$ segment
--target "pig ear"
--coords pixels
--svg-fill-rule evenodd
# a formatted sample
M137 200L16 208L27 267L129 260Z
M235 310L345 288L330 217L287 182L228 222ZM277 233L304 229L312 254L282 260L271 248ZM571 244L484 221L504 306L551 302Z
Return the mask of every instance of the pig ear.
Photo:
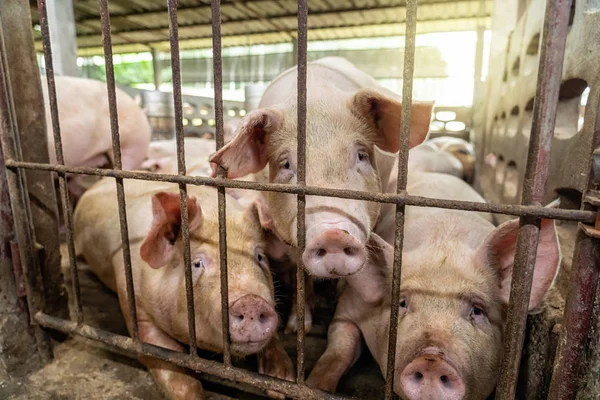
M393 264L394 248L379 236L375 233L371 233L367 246L369 252L366 265L356 274L346 277L347 282L357 291L365 302L369 304L375 304L380 302L388 289L387 282L387 278L389 267Z
M350 107L354 114L360 118L368 120L371 125L375 127L378 137L378 146L383 150L388 152L395 153L399 151L400 144L401 126L402 104L395 96L387 95L372 89L364 89L357 92L351 100ZM421 102L413 101L412 106L409 144L409 148L416 146L424 141L429 130L433 102Z
M216 165L224 167L227 172L227 177L233 179L257 172L263 169L267 163L266 145L269 134L280 128L283 122L283 114L279 111L272 109L260 109L249 114L242 120L238 129L234 135L234 138L222 148L211 156L209 160L213 166L213 177L216 177Z
M167 264L173 255L174 251L174 245L178 237L181 226L181 217L180 198L179 194L166 192L158 192L152 198L152 205L153 219L151 228L140 248L140 256L145 261L153 268L157 269ZM188 196L188 211L189 231L193 231L201 225L202 219L202 212L194 196Z
M265 238L267 245L267 254L274 259L282 259L287 254L290 247L274 232L274 227L272 219L265 201L263 197L259 196L248 208L246 212L247 218L251 218L255 221L258 220L265 231Z
M478 251L479 262L481 262L487 267L495 268L499 280L500 294L503 301L508 304L510 292L519 224L519 220L516 219L503 223L490 233ZM552 284L557 272L561 257L557 234L553 220L542 219L533 278L529 307L530 311L539 307L545 294Z

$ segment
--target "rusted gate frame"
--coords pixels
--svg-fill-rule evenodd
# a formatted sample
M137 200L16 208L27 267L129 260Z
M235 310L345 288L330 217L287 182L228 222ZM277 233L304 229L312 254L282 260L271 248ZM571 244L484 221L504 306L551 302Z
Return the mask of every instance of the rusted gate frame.
M89 168L65 167L63 158L45 0L38 1L47 72L57 159L57 165L24 162L19 160L19 142L15 143L15 152L8 151L6 163L9 172L13 204L23 202L16 194L24 194L19 170L32 169L58 172L64 211L68 232L69 258L76 300L76 323L44 314L43 303L29 304L35 321L42 326L100 341L110 346L162 359L182 366L228 379L252 384L263 389L274 390L299 398L345 398L304 386L304 324L300 323L298 329L298 372L296 384L232 367L229 349L225 212L225 187L296 194L298 198L298 248L302 252L305 242L305 196L310 195L355 199L396 204L396 225L389 349L386 369L386 399L392 398L396 334L398 325L398 306L401 275L401 255L405 206L422 206L517 215L521 218L507 325L506 349L498 391L498 399L514 398L533 268L537 246L540 218L564 219L593 225L596 219L596 207L577 210L547 209L540 204L546 181L551 140L553 133L569 12L571 0L549 0L547 4L533 124L526 174L525 187L522 205L502 205L443 200L408 195L406 191L406 171L411 108L416 28L417 0L407 0L405 59L403 81L403 104L399 163L398 190L396 194L370 193L351 190L320 188L306 185L305 168L307 37L307 0L298 0L298 185L287 185L227 180L222 169L216 178L184 176L186 172L182 118L180 66L178 41L177 0L168 0L178 157L178 175L157 174L122 170L109 17L107 0L99 0L105 55L107 84L115 165L113 170ZM141 342L138 337L123 184L124 178L179 183L182 214L182 231L186 264L190 266L189 229L186 184L216 186L219 194L219 234L220 252L222 321L224 352L224 364L197 357L194 339L190 344L190 354L183 354ZM72 218L66 187L66 173L114 177L116 182L129 306L133 322L133 339L84 325L73 242ZM220 17L220 0L211 1L213 37L217 150L223 146L223 116ZM190 338L195 338L194 307L190 267L185 270L187 306ZM298 280L297 305L299 322L303 320L305 290L303 269L299 266L297 276ZM592 259L590 246L581 245L583 235L579 234L573 268ZM567 372L577 373L578 362L563 365L559 356L556 370L568 367ZM8 135L2 139L12 146L16 130L8 129ZM17 204L17 217L27 219L26 207ZM38 289L29 285L28 298L35 300ZM552 399L568 398L553 390ZM30 278L38 272L34 269L25 268ZM34 260L24 259L27 266L35 265ZM22 240L27 241L27 232L21 232ZM597 239L588 239L593 244L597 246ZM6 112L10 104L1 104ZM571 315L568 307L566 319Z

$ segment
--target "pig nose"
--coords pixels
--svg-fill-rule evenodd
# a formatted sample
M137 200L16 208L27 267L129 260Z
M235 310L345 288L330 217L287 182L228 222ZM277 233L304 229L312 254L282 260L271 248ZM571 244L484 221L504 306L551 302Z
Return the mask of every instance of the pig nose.
M340 229L331 229L322 233L312 240L307 246L303 255L303 260L305 267L309 270L311 274L320 277L335 277L352 275L358 272L364 266L366 259L366 253L365 246L348 232Z
M229 308L230 322L230 335L233 342L261 342L270 339L277 327L277 315L273 307L260 297L256 295L246 295L236 300Z
M433 355L424 355L412 361L403 371L400 378L400 382L402 390L408 400L427 400L432 399L459 400L463 398L465 394L465 386L462 380L454 368L441 358Z

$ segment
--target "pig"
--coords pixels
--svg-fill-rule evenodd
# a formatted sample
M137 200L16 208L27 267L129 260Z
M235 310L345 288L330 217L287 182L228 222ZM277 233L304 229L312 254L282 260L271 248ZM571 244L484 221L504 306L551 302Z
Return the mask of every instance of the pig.
M402 278L400 290L399 320L395 361L394 390L404 400L445 399L484 400L494 391L503 349L503 335L514 263L519 220L514 219L496 227L476 213L462 211L408 206L406 210L404 245L402 256ZM360 272L345 278L334 318L329 328L327 349L318 361L306 382L310 386L333 391L341 377L360 355L362 337L385 376L387 357L393 259L393 247L376 234L372 234L369 243L369 265ZM534 313L540 310L545 294L555 280L561 256L553 220L542 219L529 310ZM467 183L455 177L436 173L417 173L409 176L408 192L414 195L440 198L459 197L458 193L463 193L463 199L472 201L479 196Z
M379 86L375 80L343 58L329 57L310 62L307 69L306 183L311 186L381 192L381 180L377 170L375 147L393 153L399 151L402 105L399 96ZM210 161L225 168L230 179L256 173L257 180L283 184L295 184L297 163L297 68L293 67L279 76L266 88L257 109L246 115L239 124L232 140L212 156ZM299 254L307 273L316 278L336 278L355 274L365 265L367 257L367 240L379 214L380 204L365 201L313 196L306 196L306 246L303 254ZM297 247L296 195L268 192L264 196L264 227L293 249ZM414 147L424 140L428 132L433 103L413 101L409 147ZM310 309L307 308L305 327L309 329ZM295 311L289 320L294 321Z
M65 165L69 167L106 167L114 164L109 110L106 83L96 80L64 76L55 76L56 93ZM122 167L125 171L138 169L146 157L152 131L146 115L134 100L122 90L116 88L116 98L121 146ZM42 90L44 99L50 163L57 163L48 92L47 78L42 77ZM69 178L69 189L75 199L79 198L87 187L79 175Z
M222 351L219 245L216 239L218 227L217 206L217 190L209 187L190 186L188 201L191 265L185 266L183 260L183 245L180 232L181 218L179 190L176 184L160 182L128 181L125 186L133 278L140 340L176 351L184 351L183 343L189 343L184 267L192 269L196 330L195 342L199 348L217 352ZM260 373L290 380L294 375L293 366L277 334L278 318L275 307L273 282L265 250L266 245L255 207L242 207L232 198L227 198L227 228L229 311L229 328L232 355L239 356L257 354ZM128 306L123 255L122 257L115 184L109 178L104 178L86 192L78 203L74 216L74 228L76 251L86 259L91 269L104 284L117 293L122 311L130 333L132 328L132 321ZM203 398L201 383L186 374L183 369L156 359L140 356L140 360L150 371L169 399Z
M212 173L211 165L208 161L209 156L216 151L216 143L214 140L192 137L185 137L184 142L186 169L187 175L208 176ZM177 174L178 172L176 140L159 140L149 143L148 156L141 165L141 169L163 174Z
M409 172L435 172L444 173L461 178L463 177L463 166L459 160L449 153L442 150L435 145L428 142L425 142L411 149L409 153L408 168Z
M459 160L462 166L463 175L461 176L468 184L473 184L475 175L476 158L473 145L467 141L460 138L445 136L427 140L428 143L433 144L443 151L453 156L458 160Z

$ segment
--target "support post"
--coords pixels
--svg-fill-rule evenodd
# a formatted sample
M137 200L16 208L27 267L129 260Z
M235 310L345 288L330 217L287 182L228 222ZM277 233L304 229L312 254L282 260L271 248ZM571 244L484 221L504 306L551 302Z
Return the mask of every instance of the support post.
M151 52L152 58L153 74L155 90L157 90L158 91L162 83L161 69L160 67L159 56L159 52L156 48L152 48Z
M79 77L79 69L77 63L77 53L76 30L73 5L73 0L47 0L47 11L53 57L54 70L56 75L61 75Z

